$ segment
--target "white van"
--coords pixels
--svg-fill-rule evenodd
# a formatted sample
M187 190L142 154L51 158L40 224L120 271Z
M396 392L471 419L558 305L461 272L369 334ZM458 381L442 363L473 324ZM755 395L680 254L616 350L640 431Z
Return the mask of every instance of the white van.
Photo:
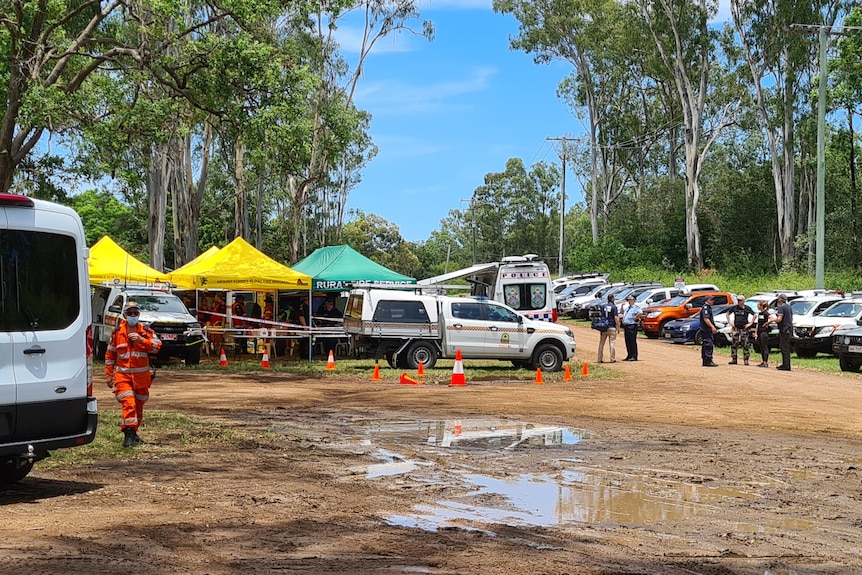
M470 280L473 285L472 296L489 297L495 301L503 303L529 319L553 322L557 322L557 308L553 282L548 265L535 254L527 254L523 256L513 256L505 257L499 262L480 264L452 272L418 281L417 286L424 290L458 288L464 286L446 286L445 282L471 275L475 278L483 278L489 281Z
M94 439L97 426L97 404L92 387L92 338L88 270L88 250L80 217L70 208L13 194L0 193L0 484L13 483L25 477L36 462L49 456L50 450L87 444Z

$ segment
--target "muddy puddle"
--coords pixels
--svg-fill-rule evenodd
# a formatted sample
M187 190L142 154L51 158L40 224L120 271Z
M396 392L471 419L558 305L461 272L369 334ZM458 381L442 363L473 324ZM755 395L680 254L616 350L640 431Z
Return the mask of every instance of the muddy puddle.
M716 514L728 500L755 502L760 496L752 488L716 487L696 482L672 481L599 469L584 459L579 446L594 436L589 430L498 419L453 419L424 421L389 420L364 422L359 441L378 462L351 471L367 480L387 480L408 483L453 485L452 495L431 504L417 505L408 512L390 515L384 519L394 525L432 530L453 527L481 529L491 523L519 526L557 526L575 523L612 524L649 524L687 520L702 514ZM773 532L787 529L804 530L817 529L817 523L794 520L792 524L777 519L770 524L733 524L734 529L744 532ZM536 469L526 473L522 456L529 454Z

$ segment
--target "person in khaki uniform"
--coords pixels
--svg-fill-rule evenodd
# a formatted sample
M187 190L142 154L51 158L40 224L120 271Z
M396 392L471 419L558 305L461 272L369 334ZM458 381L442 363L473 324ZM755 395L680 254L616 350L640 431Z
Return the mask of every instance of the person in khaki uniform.
M139 323L140 310L137 303L130 301L126 305L118 327L113 331L105 356L105 373L108 387L113 389L114 394L122 409L122 419L120 428L124 435L123 447L131 447L143 443L137 432L142 421L144 404L149 398L149 390L152 380L149 362L149 355L158 353L162 342L151 328Z

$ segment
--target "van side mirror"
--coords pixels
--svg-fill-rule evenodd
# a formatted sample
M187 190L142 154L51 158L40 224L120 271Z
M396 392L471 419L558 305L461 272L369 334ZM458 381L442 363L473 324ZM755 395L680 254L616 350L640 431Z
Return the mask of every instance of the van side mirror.
M120 306L116 305L112 305L108 307L109 311L109 312L118 314L122 313L122 310Z
M518 320L517 320L519 324L523 324L524 320L524 318L522 315L518 314L517 313Z

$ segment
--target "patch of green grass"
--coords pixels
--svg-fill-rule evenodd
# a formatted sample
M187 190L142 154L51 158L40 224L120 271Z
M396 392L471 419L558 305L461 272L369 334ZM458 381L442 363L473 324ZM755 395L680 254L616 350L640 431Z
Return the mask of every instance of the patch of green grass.
M184 413L154 410L145 412L144 424L140 431L142 438L149 443L131 449L122 447L124 436L119 427L121 415L118 409L100 410L96 438L89 444L71 449L54 450L49 458L39 463L42 468L55 468L69 465L116 459L123 459L135 455L156 451L160 453L173 452L180 448L203 446L238 444L247 438L246 434L219 421L194 417Z

